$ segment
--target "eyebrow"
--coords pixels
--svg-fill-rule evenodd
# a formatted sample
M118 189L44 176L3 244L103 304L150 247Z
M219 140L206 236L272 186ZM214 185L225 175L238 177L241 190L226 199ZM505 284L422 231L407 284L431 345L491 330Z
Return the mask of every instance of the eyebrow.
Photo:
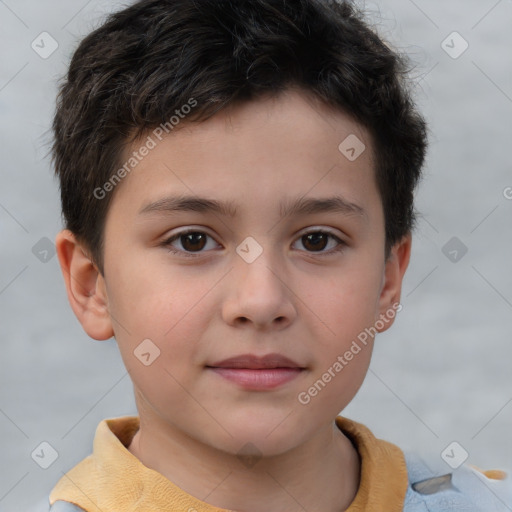
M169 197L161 198L142 207L139 212L140 215L151 214L156 212L161 213L171 213L183 211L203 213L216 213L228 217L235 217L238 211L236 204L230 201L223 202L216 200L201 197L191 196L171 196ZM322 213L337 213L345 215L353 215L367 218L367 212L360 206L347 200L340 196L333 196L326 198L301 198L294 200L286 200L280 204L280 214L282 218L292 215L302 215Z

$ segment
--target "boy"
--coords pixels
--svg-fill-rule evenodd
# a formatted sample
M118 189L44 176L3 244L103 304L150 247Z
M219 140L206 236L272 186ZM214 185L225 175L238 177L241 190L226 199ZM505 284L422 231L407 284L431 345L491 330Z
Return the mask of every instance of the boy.
M98 425L92 454L64 475L49 495L50 510L123 511L339 511L511 510L510 478L498 471L484 474L466 465L450 473L432 473L427 465L388 442L376 439L365 426L338 415L357 393L369 366L375 333L389 329L400 306L401 283L409 261L414 220L413 191L419 179L426 149L426 124L411 102L404 79L406 62L381 41L350 4L326 0L143 0L116 14L84 40L75 53L62 89L54 122L54 156L67 228L57 235L56 245L70 303L85 331L97 341L115 337L133 384L139 416L106 419Z

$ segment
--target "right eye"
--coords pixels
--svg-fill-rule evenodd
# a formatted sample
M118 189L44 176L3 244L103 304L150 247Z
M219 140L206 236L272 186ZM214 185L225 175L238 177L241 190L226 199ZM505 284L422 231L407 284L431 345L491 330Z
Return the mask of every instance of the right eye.
M207 239L212 237L206 233L198 230L189 229L174 234L169 238L164 241L161 245L168 248L168 250L174 254L182 255L186 257L198 257L207 244ZM184 249L176 249L174 245L172 245L177 241Z

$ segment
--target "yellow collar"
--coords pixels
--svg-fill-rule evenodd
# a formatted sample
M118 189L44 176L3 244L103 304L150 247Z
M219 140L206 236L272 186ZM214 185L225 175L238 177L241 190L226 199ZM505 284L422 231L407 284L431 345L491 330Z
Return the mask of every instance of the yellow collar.
M97 427L93 445L93 453L84 459L61 478L50 494L50 503L60 500L68 501L79 506L88 512L102 512L112 510L133 510L147 512L171 510L195 510L199 512L230 512L204 502L190 495L159 473L143 465L127 448L139 427L139 416L126 416L102 420ZM356 496L346 512L368 512L382 510L387 512L402 511L408 483L406 465L402 451L391 443L378 439L363 425L338 415L335 423L353 443L361 459L361 473L360 486Z

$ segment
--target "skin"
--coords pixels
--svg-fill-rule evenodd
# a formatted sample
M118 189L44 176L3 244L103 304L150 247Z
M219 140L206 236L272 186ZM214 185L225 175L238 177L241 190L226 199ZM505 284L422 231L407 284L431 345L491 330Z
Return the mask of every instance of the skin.
M285 93L224 110L202 123L186 123L165 137L117 187L106 219L103 276L68 230L58 233L56 244L71 306L88 335L100 341L114 336L133 384L141 425L128 451L192 495L218 507L247 512L315 510L343 512L356 496L359 483L360 459L349 439L334 425L334 420L359 390L371 361L371 341L306 406L296 399L326 372L365 328L371 326L399 302L403 276L409 261L412 237L408 236L394 246L385 260L384 214L375 179L371 139L367 131L344 113L335 111L299 90L288 89ZM205 368L207 364L245 353L261 355L273 352L285 355L305 368L297 378L271 391L246 390ZM236 202L238 214L233 218L214 213L186 212L138 214L145 204L176 193ZM336 194L361 207L365 215L327 212L280 218L279 201L304 197L326 198ZM352 133L366 144L366 150L352 163L337 148ZM150 339L160 350L160 356L146 367L133 353L143 339ZM181 253L173 254L164 241L189 227L209 235L202 244L178 238L171 245ZM236 247L250 235L264 251L250 264L237 254ZM314 245L303 234L328 229L344 243L340 252L332 252L339 243L329 236ZM250 468L236 454L245 446L257 451L257 462ZM387 329L393 322L391 318L379 332ZM186 250L200 256L185 257Z

